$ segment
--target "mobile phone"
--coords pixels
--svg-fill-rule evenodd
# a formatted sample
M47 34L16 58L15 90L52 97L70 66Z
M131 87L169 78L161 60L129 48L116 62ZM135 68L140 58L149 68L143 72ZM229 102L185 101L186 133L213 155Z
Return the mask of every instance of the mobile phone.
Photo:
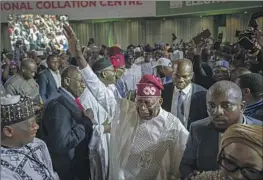
M209 38L211 35L211 33L209 29L205 29L204 31L199 34L195 37L194 36L193 40L196 45L199 44L199 43L207 38Z

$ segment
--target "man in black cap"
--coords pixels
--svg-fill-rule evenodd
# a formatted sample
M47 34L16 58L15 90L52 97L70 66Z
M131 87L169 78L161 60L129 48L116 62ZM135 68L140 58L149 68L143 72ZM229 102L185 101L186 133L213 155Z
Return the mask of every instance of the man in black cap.
M105 85L109 85L115 83L116 81L116 74L112 65L109 59L105 58L102 58L93 64L92 68L95 73Z
M130 92L134 91L136 88L136 83L140 80L141 76L141 68L138 68L134 67L130 69L124 69L124 72L121 76L120 74L118 80L117 77L118 68L116 71L112 65L109 59L105 58L101 58L101 59L94 64L93 63L92 69L102 82L106 85L109 90L110 88L116 98L129 98Z
M37 131L39 127L36 121L36 117L34 109L34 104L31 98L24 96L14 96L8 95L1 98L1 153L1 180L33 179L44 180L50 179L55 180L59 180L59 178L53 170L51 159L46 145L41 139L35 138Z

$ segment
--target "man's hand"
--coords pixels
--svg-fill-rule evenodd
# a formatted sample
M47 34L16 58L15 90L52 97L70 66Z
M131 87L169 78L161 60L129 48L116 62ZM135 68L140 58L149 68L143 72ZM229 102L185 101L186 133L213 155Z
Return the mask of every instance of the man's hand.
M67 39L69 44L69 50L73 56L74 57L77 59L77 63L80 69L84 69L87 65L88 64L82 53L80 44L75 33L72 28L68 25L64 25L63 28L63 32Z
M104 127L104 134L109 133L110 133L111 129L111 122L110 124L108 119L102 124Z
M11 62L8 57L4 54L3 53L3 58L4 62L8 65L10 65Z
M91 120L95 119L94 118L94 114L92 109L90 108L85 111L83 111L83 115Z
M71 54L75 57L78 57L83 56L81 51L81 47L78 39L75 33L71 27L69 26L71 25L65 24L67 25L63 25L63 33L66 37L68 41L69 46L69 50Z
M102 125L104 126L104 134L109 133L110 133L111 129L111 123L107 124Z

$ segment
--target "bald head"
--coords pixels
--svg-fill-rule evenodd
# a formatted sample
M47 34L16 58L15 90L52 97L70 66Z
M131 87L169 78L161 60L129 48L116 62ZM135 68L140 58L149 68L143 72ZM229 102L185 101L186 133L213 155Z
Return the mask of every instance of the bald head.
M25 58L27 59L23 59L21 62L21 68L20 72L23 77L27 80L34 78L34 77L37 72L37 65L35 61L36 60L34 60L30 58Z
M230 78L231 76L231 81L234 82L241 76L246 74L250 74L252 72L246 68L242 67L240 67L231 71L231 74Z
M234 83L230 81L218 81L218 82L211 86L208 91L207 94L207 101L211 100L211 99L219 97L224 96L228 99L229 99L233 100L237 102L241 102L242 100L242 92L239 86Z
M174 68L178 70L180 69L184 69L184 70L189 72L193 72L193 65L191 61L192 60L186 59L181 59L177 60L174 64Z
M65 69L63 71L61 75L62 79L69 77L71 78L72 77L73 78L77 76L79 75L77 74L81 74L80 73L76 66L70 66Z
M30 58L26 58L22 60L21 63L21 68L27 68L31 65L36 65L36 64L35 60L34 60Z

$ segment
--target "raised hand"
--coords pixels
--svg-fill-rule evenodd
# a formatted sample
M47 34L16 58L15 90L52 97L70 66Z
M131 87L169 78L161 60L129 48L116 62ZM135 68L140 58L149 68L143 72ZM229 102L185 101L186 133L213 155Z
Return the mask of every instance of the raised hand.
M77 57L82 56L81 47L78 39L74 31L71 27L70 25L66 24L64 24L63 27L63 33L66 37L68 41L69 46L69 50L71 54L75 57Z

